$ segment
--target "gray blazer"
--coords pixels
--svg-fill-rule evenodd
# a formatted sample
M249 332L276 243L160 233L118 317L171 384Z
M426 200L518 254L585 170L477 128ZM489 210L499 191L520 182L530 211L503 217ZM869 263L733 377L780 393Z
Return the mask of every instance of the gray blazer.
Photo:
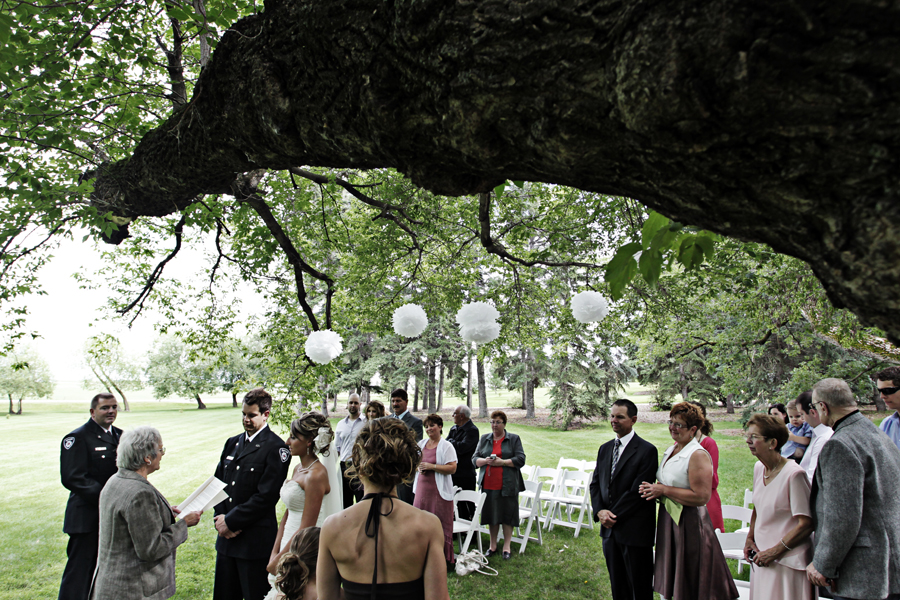
M526 458L520 438L517 434L506 431L504 439L501 443L501 459L511 459L514 467L503 467L501 496L518 496L519 492L525 491L524 480L520 470L525 464ZM481 437L471 461L474 466L478 458L489 458L492 453L493 445L493 433L489 432ZM481 466L479 471L478 478L478 484L481 489L487 466Z
M116 474L108 480L100 495L99 509L100 519L98 560L91 595L91 600L125 600L139 598L165 600L175 594L175 548L187 539L187 524L182 520L176 522L168 502L147 479L132 471L120 468Z
M811 500L816 520L814 566L825 577L836 579L835 593L843 597L858 599L884 599L890 594L900 593L900 449L864 415L856 412L839 421L830 440L824 445L819 456Z

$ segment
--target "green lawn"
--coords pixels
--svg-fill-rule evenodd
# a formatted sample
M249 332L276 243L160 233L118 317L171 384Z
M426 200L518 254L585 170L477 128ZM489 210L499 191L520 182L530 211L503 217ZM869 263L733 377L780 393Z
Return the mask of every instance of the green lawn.
M25 414L1 420L3 449L0 453L0 485L4 498L0 522L0 600L55 599L64 562L67 537L61 531L67 492L59 482L59 447L64 435L87 420L86 408L76 403L25 403ZM500 573L498 578L475 574L462 578L449 575L450 596L455 599L560 597L593 599L610 597L599 532L586 530L575 540L570 529L561 528L545 534L543 547L530 542L525 555L508 562L491 560ZM206 411L197 411L191 403L133 401L131 413L120 412L116 425L125 428L147 423L160 429L167 449L161 470L150 479L174 504L182 500L214 471L225 438L240 432L239 411L223 403L215 403ZM613 436L605 423L567 432L548 428L511 425L509 429L521 435L529 464L555 467L560 456L594 460L599 445ZM211 598L215 534L211 518L205 516L178 551L176 599ZM751 485L753 461L740 437L716 435L720 450L720 493L725 504L742 504L743 490ZM663 451L671 442L665 426L638 422L636 430ZM737 422L715 424L722 429L740 429ZM488 423L475 421L483 432L488 431Z

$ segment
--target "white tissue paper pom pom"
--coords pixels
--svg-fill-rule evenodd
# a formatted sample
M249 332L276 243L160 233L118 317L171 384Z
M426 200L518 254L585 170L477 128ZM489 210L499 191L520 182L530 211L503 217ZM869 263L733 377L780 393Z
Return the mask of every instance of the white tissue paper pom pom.
M473 302L463 306L458 312L456 316L456 322L463 328L480 323L490 323L499 318L500 314L494 306L485 302Z
M312 332L305 343L305 354L314 362L321 365L327 364L342 353L342 337L330 329Z
M500 331L500 324L495 321L486 322L473 323L460 327L460 335L466 342L474 342L480 344L491 342L499 337Z
M427 316L423 308L416 304L407 304L397 308L393 314L393 329L397 334L405 337L412 338L419 336L426 328L428 324Z
M574 318L582 323L588 323L602 320L608 314L608 304L606 300L600 293L593 291L585 291L575 295L571 301L571 308Z

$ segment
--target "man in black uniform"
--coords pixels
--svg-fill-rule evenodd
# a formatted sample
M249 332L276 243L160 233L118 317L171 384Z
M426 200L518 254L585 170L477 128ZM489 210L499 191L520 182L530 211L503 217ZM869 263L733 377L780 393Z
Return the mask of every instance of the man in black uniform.
M62 483L70 492L65 513L63 532L69 535L67 550L68 559L62 578L59 593L59 600L87 600L97 560L99 527L99 499L100 493L108 479L117 472L116 461L117 446L122 431L112 425L117 416L117 402L113 394L101 393L92 398L90 409L91 420L64 437L61 446L60 470Z
M471 420L471 411L465 404L456 407L452 415L455 423L450 429L446 440L456 449L457 457L457 471L451 475L453 484L464 490L476 490L477 477L472 458L479 440L479 430ZM474 510L474 505L470 502L458 502L459 517L466 520L471 520Z
M229 497L215 507L214 523L219 535L216 544L217 554L213 600L262 600L270 588L267 578L266 568L277 533L278 526L275 510L281 487L286 479L291 456L288 445L266 425L273 400L265 390L258 388L246 393L242 406L244 433L231 438L226 442L215 475L226 484L225 491Z

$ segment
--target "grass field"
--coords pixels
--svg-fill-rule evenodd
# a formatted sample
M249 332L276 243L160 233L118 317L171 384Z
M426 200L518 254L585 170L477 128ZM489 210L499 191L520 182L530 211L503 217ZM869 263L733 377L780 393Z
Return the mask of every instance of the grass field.
M60 440L70 431L84 423L89 416L83 404L71 402L25 403L25 414L0 420L4 450L0 454L0 489L4 491L0 527L0 600L55 599L65 560L66 535L61 532L67 492L59 482ZM510 561L491 561L501 574L495 578L476 574L461 578L449 575L450 597L456 599L506 598L539 599L562 596L575 599L609 598L609 587L598 530L586 530L575 540L570 529L561 528L545 534L543 547L531 542L525 554ZM134 396L131 413L120 412L116 425L125 429L146 423L160 429L167 451L161 470L150 477L153 484L174 504L181 501L214 471L225 438L241 432L239 410L230 407L230 398L220 397L206 411L197 411L192 403L146 401ZM544 427L510 425L510 430L521 435L528 464L555 467L560 457L595 460L598 446L612 437L608 424L597 424L566 432ZM176 599L204 599L212 596L215 533L210 516L205 516L178 551ZM743 490L751 485L753 460L739 436L715 435L720 449L720 494L725 504L742 504ZM635 430L662 450L672 443L664 425L638 423ZM717 429L740 429L737 422L716 423ZM486 422L475 420L482 432L490 430ZM491 406L504 404L502 397L499 402L489 396ZM735 523L726 523L733 530Z

